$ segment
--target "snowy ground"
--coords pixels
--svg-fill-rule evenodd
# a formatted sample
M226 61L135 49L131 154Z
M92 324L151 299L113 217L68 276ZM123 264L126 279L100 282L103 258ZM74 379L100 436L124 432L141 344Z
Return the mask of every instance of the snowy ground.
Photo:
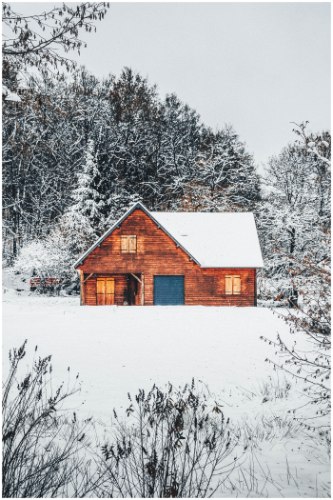
M74 403L82 416L92 415L103 423L110 423L112 408L123 409L127 406L127 393L135 394L138 388L150 389L153 384L163 385L169 382L177 386L190 382L193 377L210 391L212 398L221 402L225 412L243 431L244 443L250 428L253 435L248 464L254 462L256 481L249 472L248 479L234 476L239 489L249 496L293 496L304 497L329 496L329 461L327 444L312 434L308 434L295 423L287 411L302 404L302 386L274 372L265 359L274 357L274 348L260 340L261 335L275 339L277 331L290 342L296 340L299 348L308 349L305 340L300 336L291 338L287 325L268 309L260 308L174 307L80 307L78 298L59 297L55 298L21 295L7 289L4 295L3 320L3 354L4 374L8 367L8 349L19 346L27 337L29 354L25 360L26 368L31 365L35 344L40 355L52 354L54 373L54 383L80 374L82 389Z

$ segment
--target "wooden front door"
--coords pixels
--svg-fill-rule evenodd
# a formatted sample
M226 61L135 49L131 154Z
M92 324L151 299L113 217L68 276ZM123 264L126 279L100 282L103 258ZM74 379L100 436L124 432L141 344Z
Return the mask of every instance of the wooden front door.
M114 296L115 282L114 278L97 278L97 305L110 305L114 304Z

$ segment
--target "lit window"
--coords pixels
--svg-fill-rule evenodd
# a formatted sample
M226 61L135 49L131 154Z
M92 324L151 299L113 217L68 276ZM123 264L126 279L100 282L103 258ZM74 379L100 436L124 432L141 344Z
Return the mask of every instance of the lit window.
M236 275L225 276L225 294L230 295L239 295L241 292L241 280L240 276Z
M136 235L127 235L125 236L121 236L121 253L136 253L137 249Z

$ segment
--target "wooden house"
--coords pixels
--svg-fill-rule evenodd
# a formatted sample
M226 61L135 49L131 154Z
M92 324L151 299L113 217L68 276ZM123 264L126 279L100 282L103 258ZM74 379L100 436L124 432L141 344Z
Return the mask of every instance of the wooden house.
M150 212L142 203L136 203L93 245L74 264L80 275L81 295L81 305L171 305L256 306L256 270L263 265L254 217L251 213Z

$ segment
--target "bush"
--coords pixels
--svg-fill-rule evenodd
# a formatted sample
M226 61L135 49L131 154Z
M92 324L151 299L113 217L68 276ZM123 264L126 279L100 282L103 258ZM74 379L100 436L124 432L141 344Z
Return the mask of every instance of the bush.
M63 235L60 230L53 230L46 239L28 242L21 249L19 255L16 259L13 266L14 272L22 274L24 278L37 277L42 283L36 287L41 293L50 292L59 292L60 289L75 283L77 277L72 267L74 260L67 247L67 243ZM50 278L55 281L53 286L45 286L45 284Z
M308 279L303 281L302 287L299 280L298 288L302 301L296 310L289 310L280 315L290 327L291 333L299 332L307 338L309 347L305 352L301 351L296 344L290 345L278 334L275 342L265 337L260 337L266 342L273 346L279 354L279 358L265 360L272 364L276 370L280 370L303 382L303 392L307 396L308 404L291 410L296 415L297 411L299 421L303 422L308 428L319 429L329 435L330 431L331 393L330 381L331 375L331 305L330 301L331 285L331 277L330 270L327 265L317 264L314 260L306 259L298 265L303 273L307 272ZM302 416L302 412L307 405L312 405L313 411Z
M26 353L26 342L18 349L14 349L9 353L10 369L8 377L3 386L2 408L3 412L3 439L2 488L2 497L54 497L83 496L90 490L92 482L87 463L84 458L86 426L79 425L74 412L69 419L68 412L62 411L61 406L75 390L65 391L61 385L53 393L50 376L52 369L50 356L36 360L31 370L20 382L16 381L19 365Z
M133 400L128 394L130 404L126 411L128 420L123 422L114 413L117 430L114 440L103 446L99 466L105 477L104 485L98 492L98 496L105 497L117 496L128 497L210 497L222 484L237 462L237 457L232 455L239 438L229 430L229 421L225 419L220 406L216 404L210 408L204 394L198 394L193 381L191 386L186 385L183 390L174 390L170 384L168 391L163 391L155 386L147 394L141 389Z
M10 371L3 387L3 441L2 496L7 498L28 497L84 497L88 496L107 497L210 497L221 487L235 467L238 460L234 450L240 439L229 427L219 404L209 404L205 395L198 393L193 381L191 386L186 385L183 390L174 390L170 384L166 392L154 386L148 395L141 389L133 401L129 394L130 404L126 411L127 416L122 421L114 410L114 432L113 441L101 447L95 442L92 446L88 441L93 434L98 437L92 419L88 419L81 424L75 412L64 409L64 404L77 389L65 390L62 385L52 392L52 368L50 356L36 359L31 370L17 382L20 365L26 354L26 341L21 347L10 352Z

